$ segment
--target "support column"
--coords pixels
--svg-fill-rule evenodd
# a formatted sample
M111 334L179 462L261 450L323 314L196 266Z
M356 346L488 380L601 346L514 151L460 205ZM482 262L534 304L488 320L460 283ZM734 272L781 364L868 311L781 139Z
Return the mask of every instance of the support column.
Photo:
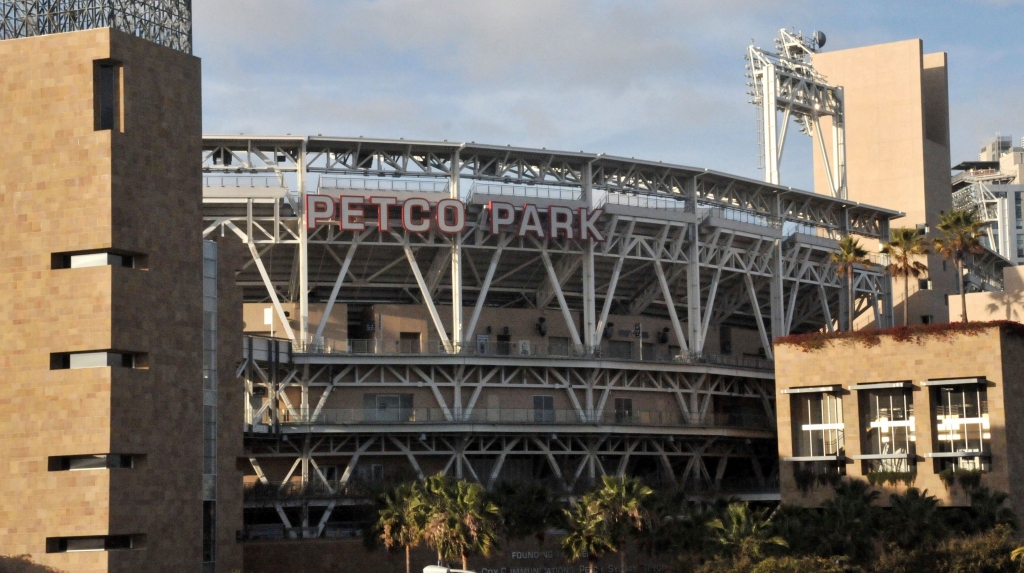
M687 282L687 304L688 338L691 343L691 352L698 352L701 333L701 295L699 249L699 224L695 223L689 226L692 233L688 247Z
M452 297L452 331L451 338L452 352L457 353L461 352L463 336L463 308L462 285L462 271L461 258L462 236L460 232L452 237L451 262ZM460 200L460 188L459 184L461 167L460 153L457 149L453 155L451 163L450 187L450 198Z
M786 326L786 314L784 294L784 288L782 244L782 240L775 239L772 249L772 257L770 265L772 275L770 285L770 314L771 336L773 338L784 336L788 334ZM781 222L781 199L776 195L771 203L771 215ZM797 288L797 283L793 283L792 288Z
M596 301L594 255L595 251L594 240L586 242L582 266L583 306L583 318L584 352L588 355L592 354L596 345L595 335L596 323ZM593 208L592 187L592 165L589 161L582 167L582 198L588 209Z
M300 337L299 346L299 351L305 351L306 346L309 342L309 305L308 256L308 232L305 222L305 203L306 164L305 160L306 148L306 140L302 141L298 154L296 175L298 192L299 218L300 224L298 225L300 233L299 242L299 333Z
M762 101L761 101L765 179L769 183L777 185L780 183L779 170L779 154L777 134L777 98L775 70L775 66L767 66L764 70L762 77Z

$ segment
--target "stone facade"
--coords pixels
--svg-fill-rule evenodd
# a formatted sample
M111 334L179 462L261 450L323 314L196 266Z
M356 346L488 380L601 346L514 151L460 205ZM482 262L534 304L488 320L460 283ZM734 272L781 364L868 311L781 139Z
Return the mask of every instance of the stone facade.
M0 279L6 295L0 339L1 403L6 414L0 422L0 552L4 554L26 554L39 563L69 571L199 571L201 556L202 363L201 176L198 160L201 147L200 65L197 58L107 28L0 42L0 136L10 151L0 161ZM53 456L131 454L132 468L50 471ZM59 368L62 354L105 350L133 356L135 367ZM106 265L87 268L61 268L59 253L109 252L133 257L134 268ZM59 551L61 538L127 536L134 549L99 551ZM113 68L112 117L101 118L100 63ZM239 551L226 547L223 571L240 565ZM232 389L232 373L223 377L222 388ZM236 398L221 410L238 409ZM222 527L239 527L224 517ZM222 479L229 484L234 467Z
M987 401L983 409L987 425L985 451L990 457L980 484L1010 494L1014 511L1024 516L1024 484L1011 478L1024 470L1024 458L1018 446L1024 442L1024 419L1006 414L1024 407L1024 340L1019 325L1014 323L989 323L970 326L971 330L919 336L901 341L884 332L873 346L862 341L834 339L820 349L808 349L783 341L776 344L776 395L779 444L781 493L784 503L808 506L819 505L832 491L817 484L805 492L798 487L794 470L801 452L795 452L794 432L801 431L794 422L793 397L804 395L796 393L814 387L833 387L833 394L841 397L845 444L838 461L848 479L865 479L863 454L869 449L862 442L866 430L861 410L869 394L865 389L855 390L856 385L907 383L905 390L912 398L911 425L916 438L912 461L917 462L913 486L938 497L943 505L966 505L969 497L960 485L947 486L939 476L939 461L952 459L933 457L939 450L940 423L935 382L960 379L952 384L961 384L967 379L980 379ZM883 493L880 503L888 503L888 493L906 490L906 483L878 486ZM836 462L824 461L819 467L828 467Z

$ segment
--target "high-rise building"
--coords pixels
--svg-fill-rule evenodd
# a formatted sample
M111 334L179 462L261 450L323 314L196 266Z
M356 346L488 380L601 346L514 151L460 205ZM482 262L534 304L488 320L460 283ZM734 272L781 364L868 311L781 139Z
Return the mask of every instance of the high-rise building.
M845 148L849 200L904 212L906 216L895 221L893 225L920 229L930 238L935 238L940 216L953 208L951 196L949 128L948 73L945 53L925 54L920 38L898 42L813 54L813 65L832 85L841 86L845 105ZM959 309L949 306L948 296L956 294L959 287L953 266L934 254L927 256L928 277L911 281L909 301L904 302L902 284L893 289L895 316L902 316L902 305L909 304L909 323L916 324L959 320ZM991 290L999 288L1001 275L997 268L1006 263L992 253L971 259L967 288L973 290ZM815 191L830 194L826 170L820 158L815 156ZM831 150L830 130L822 128L825 147ZM869 314L857 322L864 327L873 323ZM870 240L864 244L870 251L878 247ZM823 117L823 124L828 125L831 118Z
M962 208L974 208L988 224L986 231L986 246L1016 264L1024 263L1024 217L1022 213L1022 195L1024 191L1024 147L1011 147L1011 138L1007 136L997 136L983 147L978 161L965 161L953 166L952 170L958 172L953 177L953 205Z
M240 412L241 404L225 402L216 380L229 389L239 343L230 341L231 328L216 329L218 321L241 318L234 311L204 313L204 296L231 298L233 286L218 287L215 244L204 247L198 231L201 220L201 101L199 60L190 54L191 24L188 1L90 2L4 2L0 4L0 130L7 151L0 163L0 283L5 293L0 341L3 416L0 428L0 554L27 554L32 561L69 572L135 571L230 571L241 566L235 531L240 528L240 477L234 468L240 445L240 422L215 424L214 414L221 403ZM235 511L219 511L218 495L234 501Z

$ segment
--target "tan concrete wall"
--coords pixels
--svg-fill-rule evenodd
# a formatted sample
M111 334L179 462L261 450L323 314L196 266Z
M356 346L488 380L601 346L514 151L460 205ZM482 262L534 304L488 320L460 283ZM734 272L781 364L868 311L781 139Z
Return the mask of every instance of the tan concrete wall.
M924 54L921 40L914 39L813 55L813 64L831 84L844 87L846 146L849 199L903 212L907 215L892 222L892 227L912 227L926 223L934 237L941 212L951 209L950 161L948 115L948 75L945 53ZM931 315L935 322L947 322L950 316L944 295L956 293L956 277L950 264L945 271L940 257L932 255L926 258L934 290L919 290L915 280L911 282L908 313L910 324L921 324L923 315ZM897 325L902 323L904 296L902 279L893 283L893 296ZM827 179L818 154L814 158L816 192L830 194ZM826 117L822 125L826 148L831 151L830 121ZM870 251L879 248L875 240L865 240L862 245ZM859 327L873 326L873 319L857 322Z
M1009 320L1019 322L1024 320L1024 266L1008 266L1003 269L1004 291L990 292L968 293L966 297L967 312L969 320L974 321ZM953 297L952 302L955 308L959 309L960 302L958 297ZM955 313L958 317L960 312L956 309Z
M248 333L287 338L283 325L272 303L245 303L243 313L244 331ZM325 326L322 336L329 341L343 341L348 338L348 304L338 303L333 306L328 322ZM316 332L326 307L326 303L309 303L309 329L311 337ZM299 304L282 302L281 306L284 311L289 313L288 323L297 337L299 329ZM265 324L265 313L267 309L271 309L272 324Z
M0 422L0 458L5 460L0 490L0 554L29 554L35 561L72 572L198 570L200 561L202 416L201 255L198 226L201 221L201 177L197 161L201 143L200 74L198 59L106 29L0 42L0 136L12 151L0 159L0 283L8 296L3 323L17 326L0 332L0 362L5 373L3 407L7 414ZM94 131L93 61L111 58L124 64L124 131ZM102 369L50 371L49 353L108 348L149 353L147 370ZM110 248L147 255L149 271L110 267L51 270L51 253ZM146 549L131 551L45 554L46 537L145 533ZM46 456L110 452L147 455L145 468L47 473Z
M1015 441L1024 429L1014 420L1012 426L1008 426L1006 413L1012 405L1024 398L1019 382L1024 373L1024 362L1018 349L1024 348L1024 342L1015 336L1002 334L998 327L991 327L975 335L957 335L949 339L931 337L916 341L898 342L884 335L878 345L868 347L861 343L832 343L820 350L805 351L801 348L784 344L776 346L776 397L779 437L779 455L783 458L793 456L791 395L781 393L787 388L842 385L846 457L860 454L860 427L857 393L849 391L849 386L861 383L910 381L913 385L917 464L917 477L914 485L939 498L944 505L964 505L969 501L959 486L947 489L936 473L931 459L923 457L933 449L932 407L929 389L920 383L932 379L984 376L988 380L987 396L991 429L991 471L983 476L982 484L997 490L1014 493L1011 489L1011 473L1024 462ZM829 492L820 486L808 494L799 492L793 477L792 462L783 462L780 474L783 502L800 505L818 505ZM864 479L860 460L846 463L847 476L852 479ZM887 503L888 493L905 489L902 485L895 490L883 488L882 503ZM1024 507L1016 496L1013 508L1019 513Z
M497 337L507 326L512 344L527 339L534 346L546 347L552 338L565 338L572 342L570 330L558 309L506 309L484 307L473 332L468 338L473 345L478 335L487 335L491 344L497 343ZM376 323L374 338L385 341L397 341L402 332L420 332L421 348L425 348L428 340L436 346L439 337L426 305L373 305L365 322L372 321ZM602 336L601 343L607 345L608 340L653 344L660 353L667 353L669 346L680 346L670 320L646 316L609 315L606 323L614 325L612 338L606 339ZM763 345L757 331L731 328L732 356L757 356ZM720 354L720 329L715 325L709 329L704 351L709 354ZM447 334L451 336L451 306L438 306L437 311ZM464 326L468 328L473 308L465 307L463 311ZM637 339L632 336L636 323L640 323L642 332L648 337ZM548 333L541 337L536 326L543 316ZM668 328L668 343L658 343L658 334ZM574 323L582 340L579 312L573 314ZM688 326L683 320L680 325L686 335ZM619 331L628 331L627 336ZM639 352L639 346L633 352Z

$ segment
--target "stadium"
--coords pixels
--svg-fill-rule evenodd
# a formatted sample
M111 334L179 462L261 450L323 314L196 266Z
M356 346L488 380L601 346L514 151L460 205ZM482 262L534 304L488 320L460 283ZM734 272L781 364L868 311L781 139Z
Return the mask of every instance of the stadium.
M601 475L637 475L654 484L756 499L777 499L779 470L776 442L771 338L793 333L835 329L846 313L843 283L831 258L839 238L851 234L873 241L885 236L896 212L702 169L602 155L464 143L320 137L206 136L203 141L203 236L242 261L237 280L244 296L245 353L238 372L245 385L246 482L278 491L271 499L247 500L245 536L253 538L344 536L350 516L340 497L354 485L399 481L440 472L487 485L540 481L565 494L587 488ZM881 265L868 264L855 270L855 312L883 326L893 324L890 284Z

